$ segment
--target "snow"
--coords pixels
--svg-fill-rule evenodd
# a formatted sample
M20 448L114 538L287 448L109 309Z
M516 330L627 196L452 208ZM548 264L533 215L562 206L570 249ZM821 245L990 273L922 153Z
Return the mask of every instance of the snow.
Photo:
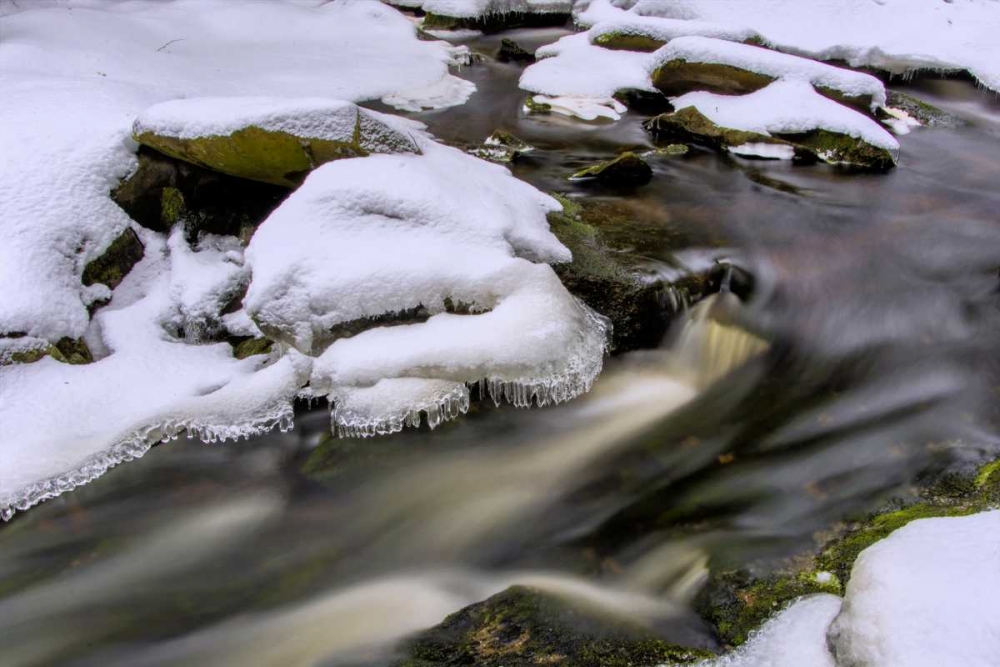
M466 50L439 42L419 41L411 23L395 10L372 0L330 2L314 8L283 2L180 0L173 2L79 2L15 13L4 18L0 43L0 80L5 100L0 107L0 140L5 158L0 165L0 249L0 333L22 333L49 340L83 335L89 319L80 278L84 266L103 252L128 224L128 218L106 195L135 166L130 130L136 115L156 103L187 97L222 96L318 97L353 101L384 98L401 107L442 106L464 102L475 87L449 74L448 69Z
M749 142L737 146L727 147L728 152L743 157L764 159L785 160L790 160L794 158L795 151L793 146L758 142Z
M967 70L986 87L1000 91L1000 42L994 38L1000 31L1000 5L994 0L813 0L804 3L800 0L640 0L631 11L636 15L707 21L731 27L755 30L774 48L823 60L843 60L853 67L872 67L898 74L924 69L939 71Z
M189 274L191 258L178 251L183 241L175 231L168 243L152 232L140 230L146 255L116 291L113 301L95 316L94 324L110 354L91 364L72 366L46 358L34 363L0 367L0 517L9 518L15 508L21 510L95 478L122 461L143 455L153 443L174 437L183 429L205 440L232 439L258 433L278 425L291 426L291 400L308 375L309 361L293 352L263 368L260 357L239 362L232 358L228 344L190 345L167 334L163 325L175 316L177 284L193 286L196 278ZM208 284L221 284L227 281L232 268L225 262L217 262L214 276L202 274Z
M559 97L551 97L543 95L533 95L532 101L541 105L549 105L551 112L578 118L587 121L593 121L602 119L614 121L619 120L627 110L627 106L612 98L594 98L565 96Z
M964 667L989 667L997 664L1000 643L1000 510L970 516L919 520L912 523L865 550L856 561L846 591L844 607L830 629L830 640L840 664L886 667L936 667L942 665L960 665Z
M898 141L877 122L859 112L837 103L819 94L807 82L779 80L754 93L738 96L721 95L704 92L689 93L673 99L672 103L677 111L692 106L718 126L764 134L800 133L821 129L858 138L878 147L897 153L899 149Z
M259 326L309 354L319 354L311 380L312 393L331 395L336 402L334 421L349 434L353 428L366 435L400 429L416 406L439 406L452 417L469 401L465 384L487 379L489 395L521 406L561 402L587 390L600 371L606 344L606 324L568 293L545 262L569 262L571 254L549 231L546 214L560 208L556 201L512 177L507 170L420 137L421 155L381 155L331 162L317 169L257 230L245 255L253 275L244 305ZM427 321L384 327L370 320L370 328L350 337L335 338L329 332L339 326L419 310L426 311ZM446 313L446 303L464 306L463 314Z
M827 629L841 608L841 599L834 595L820 594L801 598L772 619L753 635L745 646L727 656L698 663L698 667L838 667L826 644Z

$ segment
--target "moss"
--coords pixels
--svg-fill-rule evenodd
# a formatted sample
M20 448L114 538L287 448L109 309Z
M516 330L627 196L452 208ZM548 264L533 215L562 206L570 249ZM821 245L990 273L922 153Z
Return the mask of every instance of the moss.
M166 228L172 227L175 224L186 214L187 210L185 199L181 191L174 187L163 187L161 194L161 211L160 216L162 225Z
M708 585L699 595L695 604L705 618L714 624L720 640L730 646L739 646L746 642L750 635L772 616L786 607L793 601L805 595L824 593L839 595L843 593L839 578L821 570L804 572L794 575L773 575L756 579L744 570L713 575Z
M652 73L653 85L668 96L676 96L696 91L707 91L715 93L732 95L752 93L765 87L774 81L772 77L741 68L721 64L693 62L683 59L673 59L663 64Z
M20 350L0 356L0 365L23 364L28 364L36 362L47 356L51 357L55 360L64 363L75 365L91 363L93 359L91 352L85 343L80 339L65 337L55 343L46 346L43 344L38 346Z
M144 248L135 231L127 227L112 243L102 255L85 266L82 276L83 285L103 284L114 290L138 261L142 259L144 252Z
M233 349L233 356L237 359L244 359L254 355L267 354L271 351L274 342L267 338L261 337L259 338L250 338L236 339L231 342Z
M548 103L539 102L534 99L534 95L530 95L525 99L524 106L529 113L542 114L546 114L551 113L552 107Z
M875 146L855 137L822 130L816 130L807 133L791 135L787 134L778 136L800 148L805 149L824 162L858 168L885 171L895 167L895 160L892 154L886 149Z
M559 665L563 667L620 667L661 664L688 664L714 656L710 651L676 645L656 636L645 627L608 616L600 611L528 587L516 586L447 617L441 624L420 634L405 647L407 657L396 663L397 667L446 667L462 665L476 665L482 667L513 667L533 665Z
M632 32L610 31L599 35L593 40L593 44L612 50L624 50L644 52L653 52L667 43L663 40L654 38L648 35Z
M632 152L625 152L610 160L607 160L578 171L571 176L569 180L574 180L597 183L614 186L636 186L648 183L652 178L652 169L642 158Z

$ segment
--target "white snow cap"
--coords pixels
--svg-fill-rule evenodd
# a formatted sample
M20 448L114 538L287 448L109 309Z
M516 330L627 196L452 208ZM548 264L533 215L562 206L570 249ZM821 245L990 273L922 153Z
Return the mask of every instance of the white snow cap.
M865 550L856 561L846 591L844 608L830 629L830 640L840 664L885 667L938 667L946 664L967 667L994 667L1000 655L1000 510L965 517L916 520Z
M281 336L306 353L322 353L312 375L312 392L328 394L336 400L335 423L347 433L365 435L398 430L421 409L452 416L468 407L467 383L488 380L490 394L519 405L557 403L587 390L601 369L607 334L605 322L569 295L549 266L533 262L568 262L572 256L549 231L546 214L560 208L556 201L512 177L507 170L423 138L421 155L375 156L331 162L317 169L257 230L246 253L253 275L244 304L261 328ZM422 308L431 318L424 322L372 328L330 344L330 331L343 324L411 312ZM446 314L446 304L463 307L468 314Z

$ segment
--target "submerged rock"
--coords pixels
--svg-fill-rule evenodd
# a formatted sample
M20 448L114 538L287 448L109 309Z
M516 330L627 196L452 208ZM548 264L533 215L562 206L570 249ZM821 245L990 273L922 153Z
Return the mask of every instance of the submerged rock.
M143 257L144 251L142 243L133 229L127 227L112 243L102 255L86 265L82 275L82 281L85 286L100 284L106 285L110 289L117 287L133 267Z
M652 169L642 158L632 152L625 152L614 158L594 165L581 170L573 174L569 179L575 181L588 181L613 186L637 186L647 184L652 178Z
M111 193L112 198L131 218L144 227L166 233L176 222L183 222L190 238L201 232L239 236L246 242L252 232L288 194L287 188L226 175L168 156L146 147L139 147L137 169Z
M563 212L549 214L550 227L558 239L572 251L572 261L553 266L569 292L612 321L612 352L620 353L635 349L654 347L659 344L675 314L683 307L683 303L698 300L709 291L709 276L691 275L669 285L643 272L639 266L640 258L636 255L623 252L621 248L640 248L654 237L649 227L630 219L629 215L612 201L570 199L554 194L563 206Z
M181 160L232 176L293 188L298 186L310 171L329 161L378 153L414 153L420 150L407 134L385 120L389 117L365 110L347 102L313 101L287 104L277 100L250 98L203 98L190 100L176 100L151 107L137 119L133 128L133 138L141 144ZM234 119L221 124L201 120L202 115L209 119L225 116Z
M496 130L486 139L482 145L477 145L467 148L467 152L480 158L499 164L509 164L524 154L535 150L535 148L506 130Z
M420 634L404 648L407 657L395 663L395 667L446 667L475 664L480 667L526 667L536 665L555 665L565 667L623 667L664 664L689 664L714 656L709 651L681 646L665 641L648 628L532 588L514 586L482 602L474 604L447 617L441 624Z
M505 38L501 40L501 45L497 55L497 60L501 62L515 62L530 63L535 62L536 58L535 54L523 48L516 41Z

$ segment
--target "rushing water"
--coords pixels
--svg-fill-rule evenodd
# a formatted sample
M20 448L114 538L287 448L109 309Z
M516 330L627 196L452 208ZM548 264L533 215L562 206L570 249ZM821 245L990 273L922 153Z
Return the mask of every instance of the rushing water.
M710 567L771 566L811 545L814 533L902 494L929 471L973 465L997 449L995 420L1000 249L1000 103L959 81L918 81L910 89L970 120L969 127L919 130L903 138L900 166L888 175L848 174L828 167L739 160L696 149L684 157L652 158L654 181L624 196L568 183L565 178L587 161L650 145L636 113L613 125L586 125L555 118L525 118L516 84L520 67L485 61L464 72L481 88L466 107L420 116L445 141L476 142L502 126L540 149L514 167L515 174L543 189L616 201L647 232L640 253L651 272L670 274L723 257L740 267L731 292L711 298L679 321L661 348L615 358L589 396L559 408L524 411L479 405L468 417L438 429L367 441L328 439L328 411L303 407L295 431L219 447L181 440L159 448L84 488L39 506L0 528L0 648L3 664L142 665L179 664L380 664L395 640L516 582L529 583L648 622L678 641L712 647L713 638L688 605ZM507 34L534 47L562 34L551 30ZM499 37L471 39L473 49L495 51Z

